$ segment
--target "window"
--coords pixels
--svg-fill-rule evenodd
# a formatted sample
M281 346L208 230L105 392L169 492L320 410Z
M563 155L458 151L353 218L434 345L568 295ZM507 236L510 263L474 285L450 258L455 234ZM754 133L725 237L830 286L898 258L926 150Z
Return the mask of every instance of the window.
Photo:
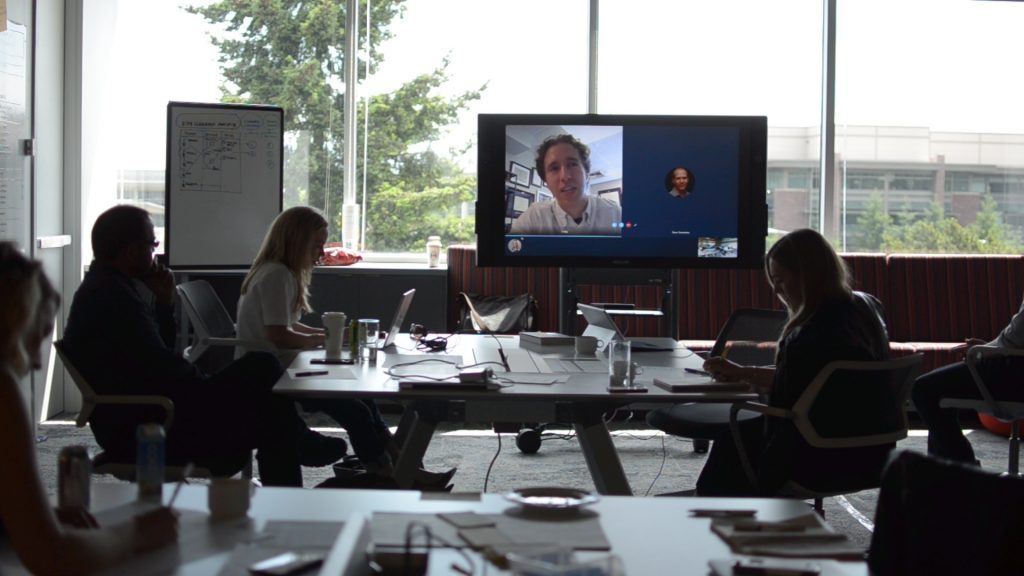
M821 2L817 0L795 0L783 10L773 3L745 0L724 3L693 0L670 2L638 0L629 2L602 2L600 7L598 111L604 113L704 115L766 115L769 121L768 172L770 176L779 168L796 163L816 164L818 156L821 91ZM810 170L785 170L786 184L776 187L781 175L772 176L769 219L775 229L786 230L809 226L818 200L817 191L810 188Z
M1008 174L1019 173L1024 161L1024 119L1017 112L1024 95L1024 77L1008 72L1013 66L1002 55L1024 52L1024 39L1016 32L1024 22L1024 4L1007 2L963 2L955 0L839 0L837 11L836 58L836 151L841 166L847 166L844 184L837 193L846 193L847 210L884 209L884 213L863 220L855 213L844 215L837 233L846 240L844 250L930 252L936 248L920 242L929 235L914 232L941 223L953 235L964 240L957 250L963 252L1020 252L1015 239L998 246L977 234L956 233L952 228L972 228L987 195L994 197L1009 239L1021 238L1018 222L1024 219L1024 206L1006 200L1024 197L1024 188L1016 187ZM869 209L857 191L879 191L881 203ZM886 228L891 242L879 233L864 234L862 221ZM949 82L950 77L968 70L973 82ZM956 29L956 42L950 42L949 30Z
M354 166L348 173L344 165L344 0L330 4L335 19L301 45L312 51L293 57L305 67L244 78L224 74L210 36L248 42L264 51L287 43L261 40L190 13L175 0L93 0L85 4L83 109L87 111L83 140L83 230L105 208L117 202L140 203L161 219L166 101L216 102L227 96L280 105L293 113L286 128L285 205L307 203L325 210L332 224L332 240L340 240L344 202L359 204L361 247L369 259L395 253L414 253L420 259L427 236L441 234L443 244L473 241L476 114L483 112L587 112L590 1L373 0L368 35L360 34ZM878 226L906 227L924 219L954 218L959 226L970 226L988 196L994 199L1008 238L1024 238L1024 115L1016 114L1024 95L1024 80L1001 55L1024 53L1024 3L948 0L841 0L837 1L835 186L829 184L825 234L846 250L928 251L928 246L881 244L885 235L858 231L872 193L880 194ZM823 196L820 169L822 90L822 0L791 0L783 11L774 3L748 0L730 2L637 0L599 3L596 108L597 113L766 115L769 120L769 205L771 226L782 231L817 225ZM299 16L309 3L247 3L263 11L288 6ZM976 82L950 82L950 73L968 69ZM959 247L964 252L993 250L992 242ZM306 89L317 94L315 106L297 97ZM323 76L323 82L306 85L296 79ZM1016 253L1023 247L1007 243L998 249ZM958 40L950 43L948 30L956 28ZM194 0L200 8L215 0ZM91 248L82 242L86 262Z

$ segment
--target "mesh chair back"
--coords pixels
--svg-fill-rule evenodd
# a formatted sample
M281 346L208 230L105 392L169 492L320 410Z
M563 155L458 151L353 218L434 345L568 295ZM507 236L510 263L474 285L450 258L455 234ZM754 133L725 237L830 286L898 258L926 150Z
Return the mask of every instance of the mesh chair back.
M64 346L63 340L57 340L53 342L54 348L65 369L82 396L82 404L76 422L77 427L83 427L88 420L95 407L96 397L96 393L81 374L67 358Z
M787 313L783 310L774 310L742 308L734 311L722 328L711 351L710 356L722 356L724 352L728 359L744 366L770 365L774 364L777 347L777 341L787 320Z
M906 437L908 425L905 407L910 388L919 371L923 355L917 354L892 360L859 362L847 361L833 362L825 366L793 406L794 423L810 445L821 448L861 447L891 443Z
M900 452L885 471L878 497L868 562L872 574L879 576L907 576L949 574L970 574L974 576L999 576L1024 573L1024 554L1020 553L1024 532L1024 479L999 476L974 467L941 460L910 452Z
M211 285L206 280L194 280L177 285L178 291L182 298L186 312L195 329L203 335L218 338L235 338L235 326L230 315L224 306Z

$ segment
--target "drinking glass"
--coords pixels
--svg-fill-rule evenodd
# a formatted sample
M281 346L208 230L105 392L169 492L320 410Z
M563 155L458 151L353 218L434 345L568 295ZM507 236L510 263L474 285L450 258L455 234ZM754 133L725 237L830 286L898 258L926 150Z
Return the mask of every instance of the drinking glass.
M379 331L379 319L359 319L358 323L360 355L361 361L372 362L376 362Z
M617 340L609 343L607 350L609 373L609 386L614 387L627 387L632 385L631 362L631 343L628 341L621 341Z

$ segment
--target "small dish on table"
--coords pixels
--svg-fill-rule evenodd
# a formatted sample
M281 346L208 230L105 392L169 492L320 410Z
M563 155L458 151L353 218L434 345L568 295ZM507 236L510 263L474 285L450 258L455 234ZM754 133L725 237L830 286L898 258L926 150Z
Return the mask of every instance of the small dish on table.
M600 500L599 496L588 491L574 488L550 487L534 487L518 489L504 495L506 499L521 506L526 509L535 510L576 510L595 503Z

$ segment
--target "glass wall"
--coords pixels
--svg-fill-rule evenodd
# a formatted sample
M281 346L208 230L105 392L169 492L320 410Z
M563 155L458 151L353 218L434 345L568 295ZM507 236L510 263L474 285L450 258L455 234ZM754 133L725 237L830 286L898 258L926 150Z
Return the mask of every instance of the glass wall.
M1020 252L1024 227L1024 116L1015 112L1024 98L1024 77L1014 72L1013 55L1024 53L1024 3L956 0L837 0L835 182L823 192L835 195L826 233L842 250ZM583 113L588 105L590 1L374 0L360 3L354 200L364 210L360 246L368 258L421 253L427 236L440 235L444 244L473 241L477 113ZM285 205L309 204L324 210L332 224L332 240L339 240L346 168L342 163L346 3L195 1L193 13L174 0L91 0L85 4L83 99L83 230L88 232L97 214L116 202L131 202L149 209L158 225L162 223L167 101L246 101L280 105L286 109ZM616 114L765 115L769 121L768 200L772 233L818 225L823 191L819 163L821 145L823 0L787 0L784 4L747 0L723 2L637 0L599 3L596 111ZM941 227L947 235L970 240L961 246L919 246L922 227ZM83 259L87 262L92 249L84 242Z
M845 207L834 233L847 251L1020 253L1024 216L1024 116L1018 112L1024 99L1024 76L1015 72L1017 55L1024 53L1024 38L1018 33L1024 23L1024 7L1021 3L950 0L839 0L837 13L836 156L839 194ZM938 236L951 240L941 247L921 241Z

